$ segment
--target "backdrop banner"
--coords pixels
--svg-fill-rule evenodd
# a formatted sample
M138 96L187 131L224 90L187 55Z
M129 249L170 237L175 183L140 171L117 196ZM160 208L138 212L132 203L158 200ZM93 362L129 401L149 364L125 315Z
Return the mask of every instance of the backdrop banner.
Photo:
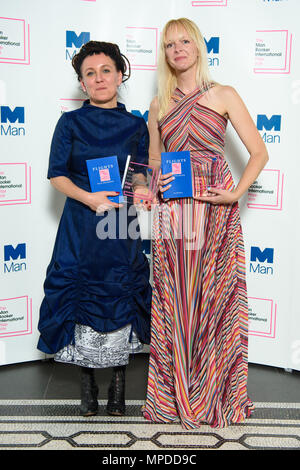
M270 161L240 203L245 242L249 304L249 362L291 369L300 370L300 320L297 296L300 281L298 273L299 257L299 204L296 190L299 180L299 137L300 85L299 0L150 0L111 0L107 3L100 0L66 0L62 1L16 0L12 2L2 1L0 23L0 203L1 209L0 268L0 365L43 359L44 355L37 350L39 309L43 296L43 284L65 198L52 188L46 177L50 144L55 125L61 114L80 107L84 98L70 61L83 44L92 39L116 42L132 64L132 77L121 88L119 100L133 113L147 120L149 105L156 92L158 43L163 26L171 18L187 17L195 21L205 37L211 74L216 81L233 86L244 100L269 152ZM226 144L226 156L236 183L247 162L248 152L229 123ZM151 264L151 220L149 214L143 213L140 220L145 249Z

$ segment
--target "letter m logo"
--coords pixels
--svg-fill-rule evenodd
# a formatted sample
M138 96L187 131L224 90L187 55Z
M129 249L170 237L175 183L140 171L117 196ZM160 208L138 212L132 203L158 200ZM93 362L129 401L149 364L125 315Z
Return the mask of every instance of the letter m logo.
M270 248L265 248L262 252L259 247L251 247L251 261L254 262L258 261L261 262L273 263L274 255L274 249Z
M66 31L66 47L72 47L74 46L79 49L83 44L87 43L90 39L90 33L88 32L81 32L79 36L73 31Z
M281 115L273 115L269 120L266 115L257 115L257 129L260 130L266 129L265 130L269 131L273 129L276 131L280 131L281 129Z
M25 243L21 243L16 246L16 248L15 249L12 245L8 245L4 246L4 261L8 261L11 259L15 260L19 258L24 259L26 258L26 245Z
M148 116L149 112L150 111L146 110L143 115L141 112L142 111L137 110L133 110L130 112L136 116L141 117L147 122L148 120Z
M4 123L11 122L9 123L14 123L18 120L19 123L24 123L25 121L25 116L24 107L16 107L13 111L7 106L1 106L1 122Z
M213 52L214 54L218 54L219 52L219 44L220 40L219 37L211 37L209 41L208 41L205 39L204 39L206 44L207 50L208 53Z

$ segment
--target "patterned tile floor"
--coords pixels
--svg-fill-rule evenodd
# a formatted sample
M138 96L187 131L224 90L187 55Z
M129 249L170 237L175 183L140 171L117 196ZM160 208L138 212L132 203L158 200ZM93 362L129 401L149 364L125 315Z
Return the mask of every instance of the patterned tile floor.
M226 451L231 450L300 450L300 372L289 373L281 369L255 365L249 365L249 394L255 404L256 409L252 416L242 425L234 425L224 429L213 429L206 425L196 430L186 431L177 423L164 425L146 422L141 415L141 407L145 395L147 376L147 354L140 354L128 366L126 387L127 414L122 418L106 417L105 409L107 388L110 380L110 370L97 371L96 376L100 385L99 412L97 416L89 418L80 417L78 410L79 401L78 368L48 361L43 361L0 367L0 451L26 451L25 455L34 450L53 451L73 450L80 451L97 451L98 458L108 455L111 460L118 452L125 456L127 451L132 456L139 452L154 453L147 464L164 463L154 460L159 455L165 453L199 455L208 450ZM147 463L141 458L142 464Z
M196 450L209 449L232 450L252 450L281 449L300 450L300 403L256 403L256 412L243 425L234 425L224 429L213 429L206 425L196 430L187 431L182 429L178 423L164 425L151 423L144 420L140 412L142 401L128 400L126 417L120 419L106 416L105 409L105 401L100 401L100 408L97 416L89 418L81 418L78 413L79 400L0 400L0 450L9 449L71 450L78 449L171 450Z

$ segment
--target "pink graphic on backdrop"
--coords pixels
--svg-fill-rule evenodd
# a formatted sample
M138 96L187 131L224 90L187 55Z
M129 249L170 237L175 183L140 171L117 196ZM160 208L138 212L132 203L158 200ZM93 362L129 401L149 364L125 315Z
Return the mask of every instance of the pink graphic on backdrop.
M259 188L257 192L253 189L249 188L248 193L248 201L247 206L251 209L257 209L283 211L283 197L284 175L280 170L274 169L264 169L261 173L262 179L260 176L259 180L264 179L264 175L268 175L271 178L268 186L262 182Z
M290 74L291 70L292 33L290 35L288 30L257 30L255 61L254 73L259 74ZM280 63L279 57L283 57Z
M0 163L0 206L8 205L23 204L31 204L31 167L25 162L18 163L14 162L15 163ZM11 185L6 181L13 181L22 187L22 190L15 195L14 194L15 190L13 187L12 191L8 186L6 190L6 184L7 186ZM16 181L14 178L13 167L16 167L15 171L19 171L19 176L20 180Z
M197 7L216 6L220 6L224 7L227 6L227 0L202 0L196 1L196 0L191 2L193 7Z
M249 297L249 304L257 307L255 308L261 309L255 315L256 320L251 319L251 311L249 314L249 335L253 336L269 338L274 339L276 336L277 305L272 299L268 299L252 297ZM265 328L261 327L261 329L257 328L257 325L266 325ZM257 315L261 315L260 317Z
M0 29L2 32L2 40L4 43L1 47L0 59L0 63L14 64L25 65L30 65L30 29L29 24L26 25L25 19L14 18L0 17ZM18 30L20 42L16 41L10 40L10 37L5 35L8 26L12 26L14 24L16 30ZM12 52L10 42L13 42L17 45L13 46L16 48L18 44L20 44L21 50L21 57L17 57L18 49L14 49L15 55ZM5 42L7 39L7 47Z
M22 296L4 299L0 299L0 311L3 312L7 311L9 316L6 322L5 317L3 313L1 313L2 320L0 324L0 338L7 337L23 336L24 335L32 334L32 300L26 295ZM14 327L10 329L10 323L13 323ZM15 328L17 324L21 325L19 329ZM9 319L14 318L13 322ZM17 310L13 311L15 307Z
M59 99L61 108L61 113L70 111L79 108L85 100L85 98L61 98Z
M157 68L158 28L152 27L144 27L128 26L126 29L126 54L130 62L132 69L141 70L154 70Z

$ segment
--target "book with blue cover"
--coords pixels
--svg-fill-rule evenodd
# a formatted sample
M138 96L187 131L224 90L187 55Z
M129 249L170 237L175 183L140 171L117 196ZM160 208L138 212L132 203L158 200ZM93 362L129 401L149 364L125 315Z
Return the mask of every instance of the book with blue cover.
M191 165L190 152L188 151L181 151L177 152L161 152L161 166L162 174L166 174L172 172L175 179L171 182L171 186L168 190L163 193L163 197L167 199L176 198L193 197L193 186Z
M119 192L121 195L113 196L107 196L112 202L120 203L124 201L122 190L122 187L118 162L117 156L111 156L109 157L103 157L87 160L86 161L91 190L92 192L103 191L112 191Z

